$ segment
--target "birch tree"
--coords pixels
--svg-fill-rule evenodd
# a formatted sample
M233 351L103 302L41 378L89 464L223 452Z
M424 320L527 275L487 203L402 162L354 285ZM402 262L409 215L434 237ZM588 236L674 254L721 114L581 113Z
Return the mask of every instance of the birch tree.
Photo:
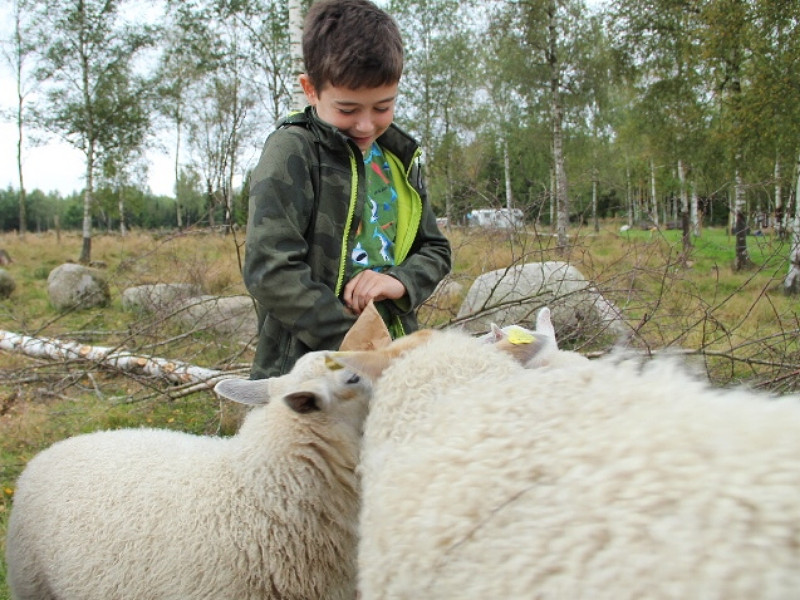
M470 96L476 85L478 69L475 19L480 9L472 2L460 2L453 0L430 2L423 0L391 0L388 10L398 24L404 40L404 73L400 85L397 119L405 128L416 136L421 144L433 203L438 204L437 192L444 192L444 211L447 218L452 218L452 193L454 173L454 148L464 136L464 125L473 106L465 105L463 99Z
M699 168L701 149L706 148L705 133L708 123L702 100L704 88L699 48L702 41L698 33L700 27L695 0L621 0L614 4L611 12L613 31L612 38L620 55L625 56L628 69L635 74L633 81L637 92L636 109L640 116L638 121L642 137L647 139L650 155L650 183L651 217L656 226L660 223L658 202L656 160L661 164L677 165L679 203L684 252L688 252L691 245L691 216L688 190Z
M43 55L39 71L41 78L47 81L47 99L41 112L45 126L82 152L85 158L85 179L81 253L78 261L86 264L91 260L92 212L95 178L100 156L107 147L103 143L115 137L109 134L116 130L123 131L131 126L132 108L138 121L138 111L127 100L145 95L143 90L108 97L109 91L121 81L133 83L141 81L130 76L134 57L152 42L152 32L145 27L124 21L121 12L122 2L111 0L47 0L37 3L36 24L38 43ZM115 98L126 98L126 103L115 103Z
M174 133L174 164L176 225L181 230L184 226L184 205L183 188L179 184L181 176L181 162L186 121L192 116L187 114L187 105L191 97L192 89L199 86L204 77L212 73L221 54L217 37L210 32L208 24L214 22L209 7L199 6L189 3L178 2L168 4L168 24L162 36L162 51L157 69L157 109L169 121Z
M16 96L17 101L12 118L16 125L17 132L16 157L19 192L18 204L19 212L19 220L18 235L24 238L27 226L26 201L26 189L24 179L23 161L26 142L26 131L30 109L29 97L36 87L36 80L32 77L30 65L35 46L29 37L31 25L29 15L29 2L22 0L14 0L12 4L13 29L12 39L2 45L3 57L12 70L14 75Z
M720 130L725 137L730 167L733 174L733 231L735 242L734 270L742 270L752 266L747 247L747 201L744 178L746 167L747 132L748 122L744 100L743 87L749 53L748 44L752 42L753 33L750 29L749 3L745 0L718 0L714 2L706 2L701 13L703 23L704 53L715 80L720 106Z
M564 97L565 90L572 94L577 87L570 77L575 77L577 60L575 53L580 47L575 41L577 16L586 10L582 3L568 0L540 0L532 2L504 4L493 21L492 32L503 51L496 54L505 62L505 68L496 68L492 74L506 85L511 85L520 99L520 110L530 113L545 103L549 122L552 177L552 191L555 202L556 235L559 248L565 251L568 247L569 199L564 138L565 101Z

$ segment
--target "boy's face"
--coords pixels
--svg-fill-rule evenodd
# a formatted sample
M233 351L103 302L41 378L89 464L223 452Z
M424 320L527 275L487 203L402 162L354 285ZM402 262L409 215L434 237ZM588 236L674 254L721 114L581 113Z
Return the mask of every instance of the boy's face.
M309 103L316 108L318 117L337 128L344 134L354 141L362 152L368 151L376 139L385 132L392 123L398 87L397 83L380 87L352 89L328 85L320 93L313 87L306 75L301 75L301 82Z

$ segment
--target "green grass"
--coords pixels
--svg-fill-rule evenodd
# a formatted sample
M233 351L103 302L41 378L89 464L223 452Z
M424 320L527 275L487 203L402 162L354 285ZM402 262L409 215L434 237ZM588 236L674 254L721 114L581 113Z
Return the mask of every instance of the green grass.
M516 263L567 259L623 310L631 330L630 345L649 349L680 348L700 353L713 379L721 384L745 380L781 391L797 390L800 370L800 300L784 296L780 285L788 269L789 245L771 237L748 237L748 249L755 268L742 272L733 272L733 238L721 229L705 229L684 257L679 231L619 233L619 223L606 223L598 234L586 229L570 231L572 246L568 253L560 253L550 232L541 228L514 235L455 229L448 232L454 251L454 278L463 285L462 292L420 311L422 324L441 327L453 320L471 281L482 272ZM0 301L0 329L130 349L213 368L250 364L252 350L204 331L187 334L177 326L154 317L123 312L119 296L127 286L161 282L196 283L208 294L243 294L238 255L242 239L197 231L174 237L134 231L130 236L97 235L93 240L93 259L103 261L112 292L112 304L106 308L58 314L48 304L46 279L51 269L80 255L80 235L28 234L24 240L8 234L0 236L0 244L15 261L7 267L18 284L10 300ZM199 434L226 435L235 431L243 413L238 408L219 403L209 391L180 396L172 385L74 363L55 364L2 352L0 372L0 554L4 555L6 522L12 505L15 481L29 458L59 439L86 432L127 427L170 428ZM0 600L8 599L4 562L0 561ZM578 348L584 351L601 349L589 345Z

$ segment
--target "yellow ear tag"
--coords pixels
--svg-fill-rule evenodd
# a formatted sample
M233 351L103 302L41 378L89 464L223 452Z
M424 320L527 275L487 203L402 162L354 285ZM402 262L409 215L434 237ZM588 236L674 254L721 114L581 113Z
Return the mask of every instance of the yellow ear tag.
M535 338L532 334L524 330L525 329L515 327L509 331L508 340L511 344L517 345L528 344L534 342Z
M344 368L342 364L338 362L333 358L326 355L324 363L328 370L334 371L339 370Z

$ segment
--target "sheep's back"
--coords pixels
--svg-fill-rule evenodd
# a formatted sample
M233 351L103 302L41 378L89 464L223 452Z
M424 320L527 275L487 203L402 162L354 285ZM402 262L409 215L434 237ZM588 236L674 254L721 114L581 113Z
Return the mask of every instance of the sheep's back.
M690 377L671 363L657 363L643 370L633 362L599 361L568 369L534 370L513 377L477 380L443 397L429 413L426 434L405 445L397 441L383 454L384 470L371 472L364 484L364 505L373 527L363 527L360 554L360 582L364 599L432 597L486 598L573 597L611 598L674 597L780 598L800 588L800 511L796 499L800 493L800 409L796 400L768 400L743 391L721 393Z

